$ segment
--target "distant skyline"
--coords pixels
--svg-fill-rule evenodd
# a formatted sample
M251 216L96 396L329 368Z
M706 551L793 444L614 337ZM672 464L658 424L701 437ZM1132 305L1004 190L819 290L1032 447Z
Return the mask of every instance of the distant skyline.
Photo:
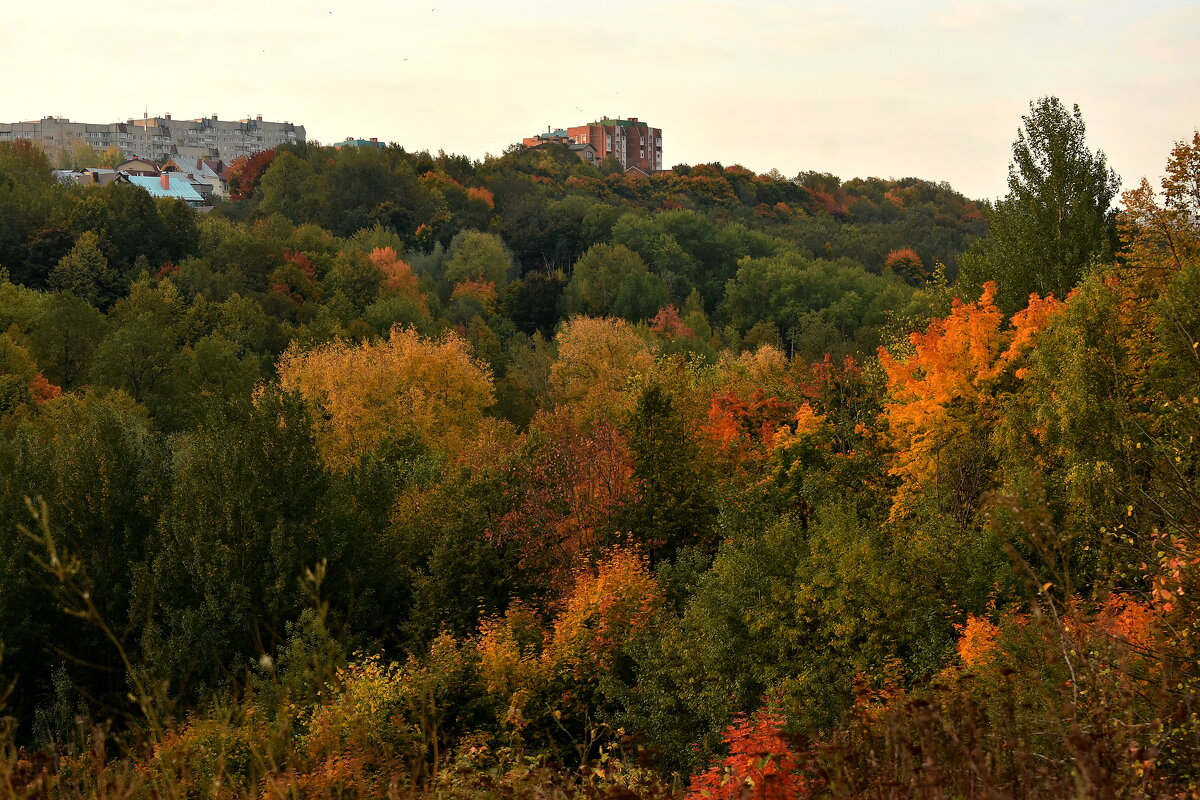
M602 116L637 117L663 130L665 165L718 161L793 176L804 169L831 172L843 177L915 177L945 182L975 199L1003 196L1012 140L1030 101L1048 93L1081 107L1091 149L1102 149L1128 189L1144 176L1158 180L1172 144L1200 127L1200 7L1183 1L1050 0L911 0L905 3L717 2L469 2L360 0L356 3L213 0L202 7L124 0L101 4L63 0L49 7L26 3L7 8L0 32L0 122L55 115L94 123L170 113L178 118L255 116L304 124L309 138L332 144L351 136L396 142L408 149L443 149L479 158L552 126L580 124Z

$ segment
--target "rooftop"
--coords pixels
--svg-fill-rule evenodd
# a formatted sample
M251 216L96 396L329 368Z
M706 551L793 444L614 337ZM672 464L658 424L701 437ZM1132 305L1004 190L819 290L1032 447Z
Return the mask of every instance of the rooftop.
M648 124L634 118L626 120L624 119L616 119L604 118L599 121L590 123L592 125L626 127L647 128Z
M192 186L185 174L177 173L162 173L168 178L169 188L163 187L161 177L142 176L132 175L128 179L131 183L144 189L154 197L169 197L179 199L189 203L202 204L204 199Z

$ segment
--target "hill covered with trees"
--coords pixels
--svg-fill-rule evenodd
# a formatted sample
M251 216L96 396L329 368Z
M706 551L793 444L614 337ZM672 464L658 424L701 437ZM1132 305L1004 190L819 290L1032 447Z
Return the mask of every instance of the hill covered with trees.
M518 148L483 161L399 149L285 147L241 161L232 179L234 198L204 215L131 186L68 187L53 183L44 155L21 144L0 144L0 702L0 787L26 797L1192 797L1200 780L1197 693L1200 383L1200 136L1177 144L1158 192L1145 181L1111 211L1117 179L1085 142L1082 118L1048 97L1033 104L1017 139L1007 198L988 206L927 181L767 175L719 165L682 166L644 179L586 165L563 147Z

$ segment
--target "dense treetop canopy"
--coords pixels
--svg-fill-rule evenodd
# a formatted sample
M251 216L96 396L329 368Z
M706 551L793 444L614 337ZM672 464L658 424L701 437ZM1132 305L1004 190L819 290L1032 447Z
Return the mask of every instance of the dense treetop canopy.
M232 174L233 198L202 214L129 186L69 187L52 182L45 156L27 143L0 143L0 786L34 797L55 796L567 797L1190 797L1200 776L1198 643L1200 639L1200 399L1200 136L1177 143L1160 187L1145 181L1111 210L1116 178L1084 141L1081 114L1050 97L1033 103L1014 147L1009 197L988 208L930 181L752 173L738 166L684 165L645 178L589 167L564 147L519 148L483 161L400 149L287 147L242 160Z

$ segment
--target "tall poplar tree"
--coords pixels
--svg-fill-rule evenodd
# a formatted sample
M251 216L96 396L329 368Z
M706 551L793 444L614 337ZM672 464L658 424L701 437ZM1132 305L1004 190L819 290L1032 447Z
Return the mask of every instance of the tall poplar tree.
M1107 165L1103 151L1090 152L1085 141L1085 126L1077 105L1069 112L1057 97L1045 97L1031 103L1013 147L1013 161L1009 167L1007 196L985 212L990 228L988 236L976 242L960 259L960 284L969 295L990 279L998 283L997 304L1009 314L1024 306L1030 292L1065 297L1092 264L1111 258L1115 238L1114 213L1110 206L1119 186L1119 177Z

